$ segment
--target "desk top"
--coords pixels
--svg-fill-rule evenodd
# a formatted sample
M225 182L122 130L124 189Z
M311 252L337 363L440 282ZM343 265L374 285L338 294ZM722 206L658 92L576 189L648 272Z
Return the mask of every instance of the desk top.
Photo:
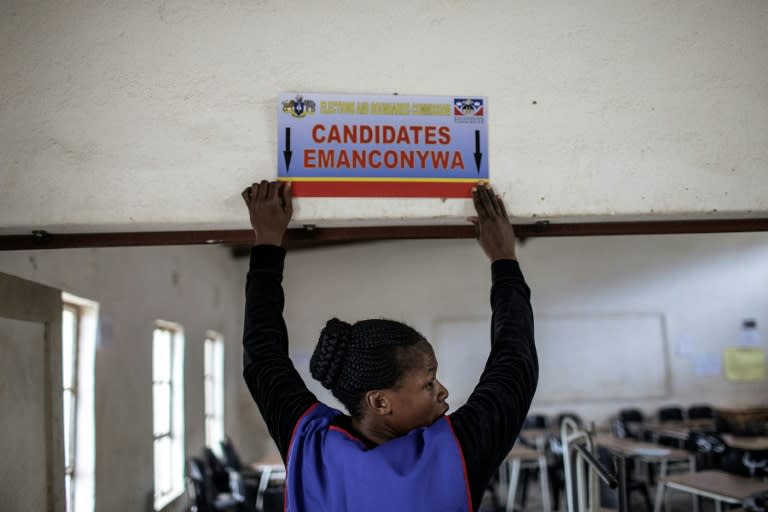
M768 490L768 482L762 482L757 479L752 479L731 474L718 470L709 470L692 473L686 473L676 474L667 478L666 482L676 487L684 487L686 491L695 494L714 494L736 501L740 501L753 494Z
M646 422L641 425L641 428L655 433L659 435L671 437L679 439L686 439L691 431L711 431L715 429L715 419L697 419L699 420L677 421L655 422Z
M251 467L255 469L260 469L266 467L284 467L282 459L279 453L275 450L271 450L257 461L251 463Z
M624 438L618 438L614 436L606 434L598 434L595 439L597 444L613 452L623 456L628 456L639 457L649 460L676 459L683 459L687 460L691 455L686 451L664 447L656 444L637 441L632 439Z
M515 444L512 449L507 456L508 460L518 459L524 461L537 461L541 454L536 450L527 447L520 444Z
M550 434L558 435L560 433L553 429L531 428L527 429L520 430L520 436L530 440L535 440L541 437L546 436Z
M731 447L747 450L768 450L768 436L763 436L750 437L742 436L736 436L728 434L723 434L722 437L726 444Z

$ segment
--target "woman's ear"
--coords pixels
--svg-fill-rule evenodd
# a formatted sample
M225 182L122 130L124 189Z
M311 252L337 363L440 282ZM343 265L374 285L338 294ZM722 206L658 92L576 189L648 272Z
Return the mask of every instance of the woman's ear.
M368 391L365 395L365 404L367 409L371 410L374 414L382 416L387 415L391 413L391 402L386 395L386 394L378 390L371 391Z

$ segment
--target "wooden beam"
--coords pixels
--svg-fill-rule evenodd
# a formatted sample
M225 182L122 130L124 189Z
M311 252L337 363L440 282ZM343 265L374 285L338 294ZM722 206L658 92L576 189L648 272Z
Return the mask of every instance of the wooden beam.
M252 242L252 230L220 230L216 231L173 231L147 232L58 234L38 232L32 235L10 235L0 236L0 250L22 250L132 246L193 245L205 244L248 245ZM749 219L664 221L610 222L590 223L551 223L544 221L528 224L519 224L515 227L518 238L547 237L675 234L742 232L759 232L768 231L768 218ZM303 249L357 242L380 240L417 239L453 239L472 238L476 235L471 225L439 225L435 226L384 226L372 227L304 228L290 229L286 234L285 245L288 250Z

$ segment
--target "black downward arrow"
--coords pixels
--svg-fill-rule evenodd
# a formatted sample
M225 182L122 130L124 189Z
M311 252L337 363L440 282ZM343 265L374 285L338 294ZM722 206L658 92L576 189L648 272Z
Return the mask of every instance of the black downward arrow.
M480 168L483 154L480 151L480 131L475 129L475 150L474 157L478 174L480 173Z
M286 172L289 172L289 168L292 155L290 139L290 128L286 126L285 131L285 149L283 152L286 168Z

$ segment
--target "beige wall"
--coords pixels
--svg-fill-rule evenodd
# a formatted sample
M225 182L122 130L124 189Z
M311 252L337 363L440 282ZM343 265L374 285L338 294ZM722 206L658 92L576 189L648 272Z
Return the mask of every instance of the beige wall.
M764 60L768 50L768 5L762 0L689 0L682 2L618 0L555 1L495 0L476 5L458 1L317 2L168 0L163 2L75 1L63 2L4 1L0 7L0 232L26 233L37 228L55 232L203 228L246 228L238 193L247 182L276 175L277 96L282 92L321 92L484 95L489 99L489 158L492 179L521 218L697 217L764 216L768 205L763 185L768 153L768 77ZM300 200L296 221L328 225L460 222L472 210L469 200Z
M0 253L0 271L43 283L97 302L100 307L101 337L97 345L95 362L96 510L135 511L150 509L153 485L152 412L152 333L156 319L180 323L185 329L185 403L187 456L197 455L205 443L203 399L203 341L207 330L219 331L225 339L226 375L226 428L237 444L240 433L238 388L242 386L240 341L241 327L236 320L242 301L240 292L235 293L232 261L228 251L218 247L94 249ZM257 427L248 425L248 431L251 436Z

